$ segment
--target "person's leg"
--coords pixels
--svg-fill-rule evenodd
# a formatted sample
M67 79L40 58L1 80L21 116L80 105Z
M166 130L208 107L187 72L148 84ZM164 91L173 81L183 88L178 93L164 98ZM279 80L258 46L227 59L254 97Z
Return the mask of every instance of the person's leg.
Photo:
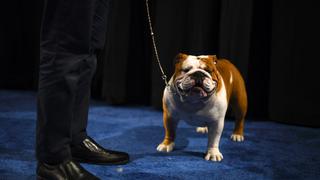
M74 110L77 109L78 84L81 84L81 76L84 74L82 70L87 68L88 65L87 61L96 61L93 52L90 48L91 40L91 29L94 16L95 6L95 0L84 0L80 3L76 0L46 0L45 5L41 34L40 55L40 68L39 79L38 102L37 134L36 153L38 161L53 164L60 163L68 159L72 159L69 146L72 140L72 123L75 118ZM92 74L95 68L88 70Z
M107 24L108 13L109 13L110 0L96 0L94 7L94 11L91 28L89 50L95 55L86 59L85 64L86 64L81 71L80 80L78 84L78 90L76 96L75 102L74 117L72 123L72 144L77 144L81 142L88 137L86 130L88 118L88 114L90 95L90 91L91 83L96 67L96 52L102 50L105 43L105 40Z
M90 95L91 91L90 90L92 77L96 67L96 58L92 57L87 59L86 62L87 65L84 67L80 77L81 80L78 85L78 90L75 97L75 104L73 112L74 116L73 120L72 121L72 144L76 145L77 144L81 143L82 141L88 137L86 129L87 127L88 115L89 107Z
M40 40L40 64L39 75L37 125L36 150L36 154L38 162L37 169L37 179L66 179L89 180L99 179L87 171L77 162L73 161L70 145L72 141L72 128L75 117L75 109L77 109L77 97L79 93L79 88L84 88L83 92L88 90L90 86L79 86L82 82L83 76L89 72L93 74L95 67L94 68L86 62L95 62L96 58L93 52L90 48L91 38L91 29L95 7L96 0L82 0L80 4L78 0L46 0L45 5Z
M37 155L38 161L50 164L56 164L71 159L81 162L85 162L99 164L112 164L127 163L130 156L126 153L108 150L103 148L87 135L86 131L91 81L93 75L96 67L96 52L103 47L105 40L108 0L84 0L80 3L76 0L70 0L66 1L58 0L47 0L42 27L40 55L41 53L38 104L37 139Z
M88 58L86 62L87 66L82 70L81 79L78 84L78 91L75 100L74 118L72 122L72 143L71 148L72 158L78 162L82 162L96 164L112 165L117 164L126 164L129 160L129 156L127 153L105 149L87 135L86 131L88 116L88 111L91 81L96 64L96 58L92 59ZM95 6L95 13L93 16L93 21L91 31L91 37L90 48L92 52L96 52L102 49L104 45L106 32L108 11L109 7L109 0L97 0Z

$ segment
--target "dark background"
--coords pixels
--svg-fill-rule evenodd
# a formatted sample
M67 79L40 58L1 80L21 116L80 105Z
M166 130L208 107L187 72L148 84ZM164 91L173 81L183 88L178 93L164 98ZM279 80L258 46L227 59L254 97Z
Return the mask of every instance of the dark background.
M320 15L319 6L308 1L258 0L260 1L248 0L244 1L236 0L150 0L151 12L161 61L167 74L171 75L173 71L173 57L179 52L198 55L203 54L216 54L222 58L228 58L238 67L245 78L249 99L249 106L248 119L265 120L270 120L315 127L320 127L319 92L319 71L317 66L319 57L319 19ZM104 50L99 54L98 69L92 85L92 98L103 100L113 105L150 105L160 109L162 92L164 87L158 68L153 55L147 22L144 0L112 0L107 35L107 40ZM1 4L0 61L0 89L36 90L38 70L40 22L41 18L43 1L39 0L29 1L14 0Z

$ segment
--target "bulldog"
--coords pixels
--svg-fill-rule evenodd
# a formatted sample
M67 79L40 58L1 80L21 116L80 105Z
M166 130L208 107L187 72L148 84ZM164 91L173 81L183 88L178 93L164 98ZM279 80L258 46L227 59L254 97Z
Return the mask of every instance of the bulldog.
M163 120L165 132L164 140L158 145L157 150L161 152L171 152L175 146L174 142L176 135L176 129L179 121L184 119L188 124L199 127L195 130L200 133L208 133L208 142L205 160L209 161L221 161L223 156L219 149L219 143L223 129L225 117L229 104L236 120L234 129L231 138L234 141L240 142L244 140L244 136L243 132L244 126L244 121L247 110L247 95L244 81L240 73L234 65L225 59L219 59L214 55L207 55L195 56L179 53L175 59L175 71L164 91L163 98Z

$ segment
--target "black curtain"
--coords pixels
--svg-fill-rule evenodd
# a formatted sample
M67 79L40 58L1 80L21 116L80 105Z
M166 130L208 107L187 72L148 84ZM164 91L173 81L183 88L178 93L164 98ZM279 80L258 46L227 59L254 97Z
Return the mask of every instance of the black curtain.
M41 0L25 1L13 0L0 3L0 21L1 19L0 28L0 88L13 89L33 89L37 86L39 51L39 38L42 9L43 2Z
M273 5L271 53L270 62L270 67L271 71L269 85L270 83L269 94L269 118L288 123L301 124L312 126L320 126L319 115L320 115L319 106L320 98L319 94L320 90L319 81L319 65L320 33L319 21L320 13L320 6L308 1L304 2L300 1L294 1L287 3L280 1L274 1Z
M93 86L93 98L102 98L108 103L117 105L126 104L137 104L150 105L151 83L151 49L149 42L149 35L147 31L145 12L143 0L136 1L126 0L114 0L112 3L112 10L109 19L109 24L106 36L107 40L103 51L99 53L97 74L94 79Z
M319 98L319 92L317 69L316 63L320 29L316 25L320 14L318 6L310 2L265 0L258 1L208 0L150 0L150 6L160 58L165 71L170 76L173 71L173 57L179 52L194 54L216 54L222 58L228 58L238 67L245 78L249 99L249 107L248 118L265 119L310 126L320 127L318 106ZM121 105L126 104L151 105L157 108L161 108L161 99L164 86L159 69L154 58L147 20L144 0L114 0L108 23L106 47L99 53L98 69L92 85L92 92L93 98L103 100L111 104ZM14 0L4 7L11 12L2 16L0 51L1 58L0 69L0 89L36 89L37 79L39 32L42 4L41 0L26 2Z

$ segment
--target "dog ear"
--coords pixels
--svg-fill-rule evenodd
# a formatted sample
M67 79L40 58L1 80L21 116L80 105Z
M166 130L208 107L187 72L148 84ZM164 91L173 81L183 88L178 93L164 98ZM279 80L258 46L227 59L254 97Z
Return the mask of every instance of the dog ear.
M217 64L218 60L217 56L215 55L209 55L208 57L212 60L214 64Z
M188 56L189 55L182 53L180 53L176 55L174 59L174 63L176 64L181 62L187 58Z

